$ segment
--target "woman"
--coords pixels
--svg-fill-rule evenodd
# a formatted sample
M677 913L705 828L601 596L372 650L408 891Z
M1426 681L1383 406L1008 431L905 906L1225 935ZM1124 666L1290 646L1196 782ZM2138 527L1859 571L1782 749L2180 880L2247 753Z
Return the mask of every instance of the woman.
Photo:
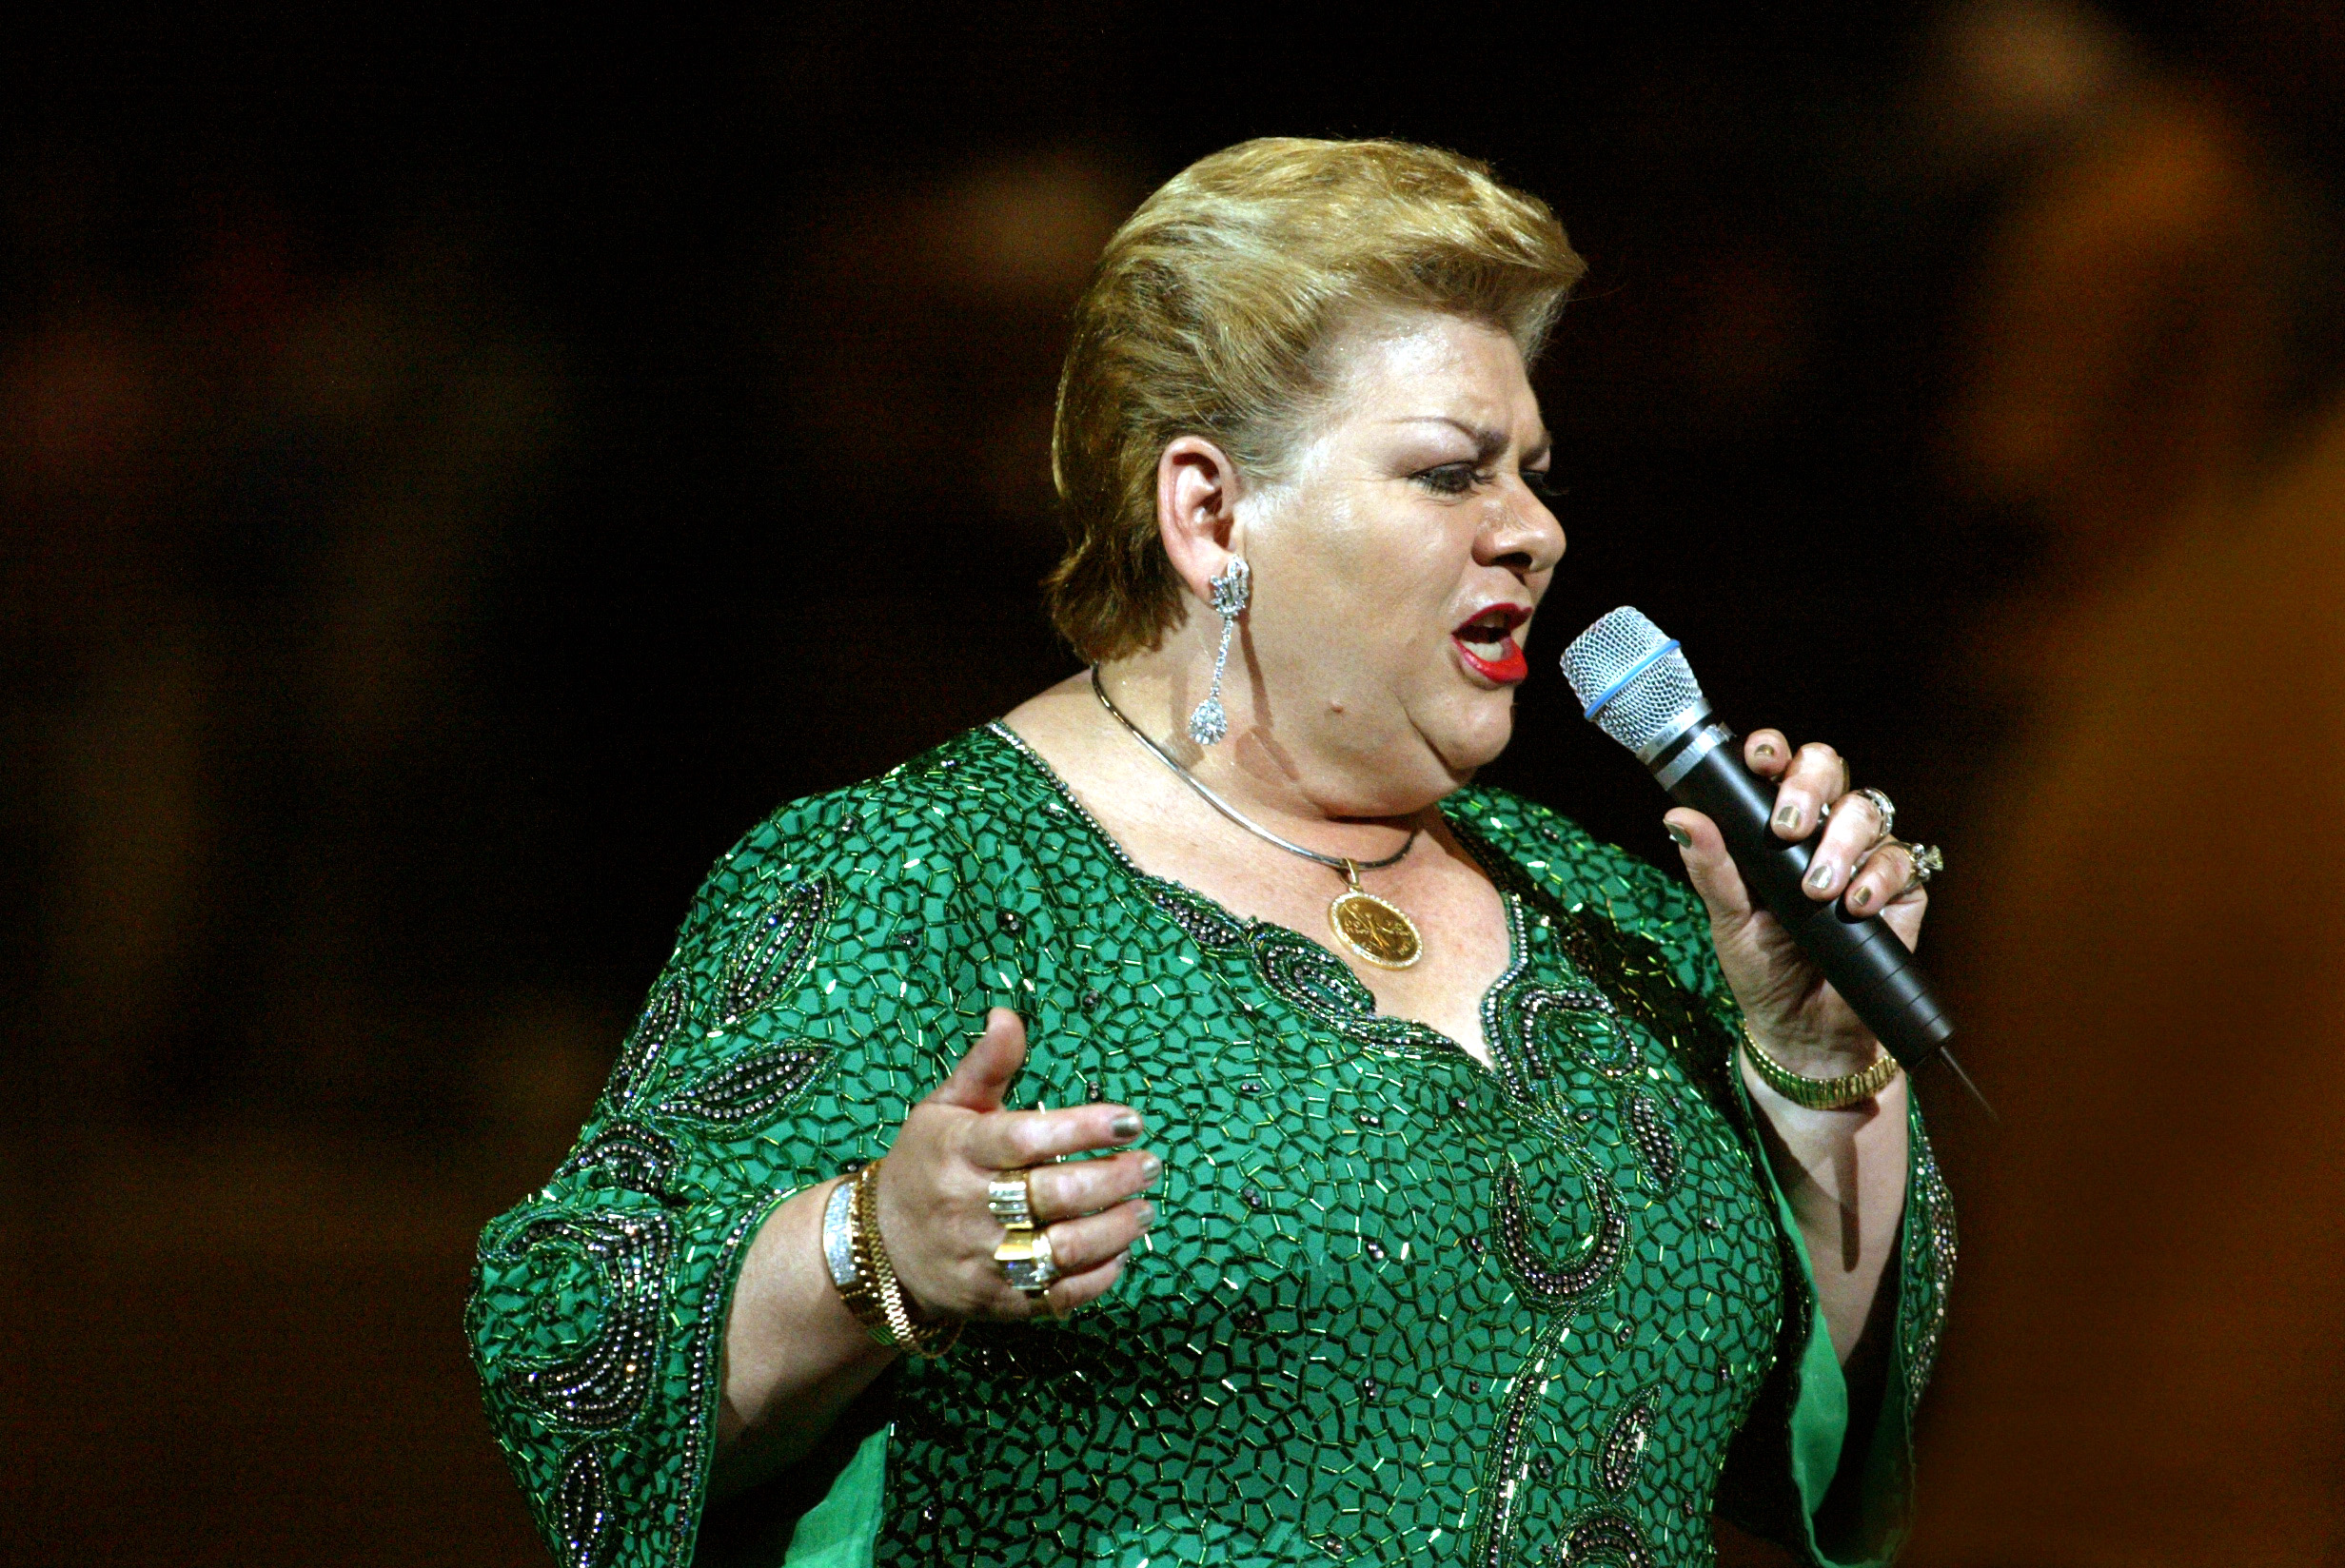
M1403 145L1273 140L1210 156L1157 191L1113 240L1075 318L1054 450L1071 545L1050 586L1055 621L1094 669L877 781L784 807L718 866L577 1149L546 1189L488 1227L470 1326L500 1437L558 1554L570 1562L1010 1563L1706 1561L1714 1503L1821 1561L1885 1555L1951 1260L1950 1220L1905 1096L1870 1038L1745 899L1713 825L1685 810L1668 816L1702 900L1544 809L1469 783L1508 739L1522 637L1565 545L1542 498L1548 444L1525 371L1581 266L1547 208L1451 155ZM1778 832L1821 836L1814 896L1882 909L1911 941L1923 901L1875 795L1850 794L1837 755L1764 731L1746 755L1782 782Z

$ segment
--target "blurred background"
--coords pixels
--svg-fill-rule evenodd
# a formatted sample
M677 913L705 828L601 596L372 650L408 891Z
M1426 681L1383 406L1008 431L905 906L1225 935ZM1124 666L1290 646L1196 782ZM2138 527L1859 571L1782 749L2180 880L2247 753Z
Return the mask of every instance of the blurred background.
M1968 1245L1925 1445L1917 1562L2340 1561L2340 1491L2338 904L2325 851L2345 794L2341 234L2345 23L2313 0L2221 0L2194 11L2008 0L1929 7L1623 7L1288 25L1152 6L903 8L809 1L738 24L526 9L429 23L322 10L97 6L9 25L0 193L0 1018L2 1557L12 1563L542 1561L480 1412L459 1323L474 1233L559 1161L706 866L775 803L877 772L1071 671L1034 592L1054 553L1045 454L1064 315L1104 237L1144 193L1198 154L1254 134L1395 135L1459 147L1552 202L1593 269L1540 373L1570 539L1500 778L1672 868L1649 781L1575 716L1551 657L1595 614L1634 601L1681 637L1726 715L1835 742L1949 855L1931 939L2003 1131L1937 1094Z

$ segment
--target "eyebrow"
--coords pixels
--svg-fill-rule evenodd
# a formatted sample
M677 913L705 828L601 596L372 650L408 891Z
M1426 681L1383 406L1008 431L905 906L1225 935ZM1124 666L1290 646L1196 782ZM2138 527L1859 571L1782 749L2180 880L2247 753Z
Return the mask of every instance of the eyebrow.
M1508 442L1506 434L1492 427L1476 425L1451 416L1438 415L1403 416L1388 421L1393 423L1430 422L1446 424L1461 432L1475 443L1479 455L1503 450ZM1539 439L1526 449L1525 461L1534 461L1547 455L1552 445L1552 433L1542 429Z

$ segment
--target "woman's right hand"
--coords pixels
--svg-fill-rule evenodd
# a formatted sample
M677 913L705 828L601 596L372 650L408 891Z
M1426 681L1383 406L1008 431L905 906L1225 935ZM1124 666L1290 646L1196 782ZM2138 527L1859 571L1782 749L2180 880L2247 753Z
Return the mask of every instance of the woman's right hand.
M1157 1156L1131 1147L1145 1129L1133 1108L1107 1103L1039 1111L1003 1109L1003 1096L1026 1056L1023 1021L1009 1009L990 1011L986 1029L945 1083L910 1111L887 1157L877 1184L879 1228L893 1270L915 1305L929 1317L1016 1321L1067 1314L1105 1294L1119 1276L1129 1250L1154 1220L1154 1205L1138 1197L1163 1169ZM1060 1278L1044 1298L1030 1300L1010 1285L994 1253L1005 1234L988 1207L988 1186L995 1175L1027 1167L1030 1208L1049 1238ZM1047 1162L1101 1149L1118 1150L1112 1155L1054 1165Z

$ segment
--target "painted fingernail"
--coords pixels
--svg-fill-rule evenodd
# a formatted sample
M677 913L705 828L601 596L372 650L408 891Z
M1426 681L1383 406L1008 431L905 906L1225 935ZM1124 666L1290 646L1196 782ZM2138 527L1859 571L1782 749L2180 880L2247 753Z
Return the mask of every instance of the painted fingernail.
M1145 1181L1153 1181L1163 1170L1163 1161L1153 1153L1143 1153L1140 1161L1141 1170Z
M1136 1113L1127 1111L1117 1115L1111 1124L1112 1133L1118 1138L1127 1139L1137 1137L1142 1130L1142 1120Z
M1764 759L1771 759L1777 755L1776 749L1771 743L1762 742L1754 748L1754 755Z
M1787 803L1780 808L1775 816L1774 821L1777 826L1787 830L1796 831L1802 822L1802 813L1800 808L1795 804Z
M1807 879L1809 886L1820 890L1830 888L1837 879L1837 869L1829 862L1818 861L1812 868Z
M1851 899L1852 907L1862 910L1869 906L1874 896L1874 890L1869 886L1859 889Z
M1665 824L1666 832L1673 842L1680 848L1691 847L1691 834L1675 823Z
M1151 1228L1156 1220L1158 1211L1153 1203L1143 1203L1140 1206L1140 1227L1144 1230Z

